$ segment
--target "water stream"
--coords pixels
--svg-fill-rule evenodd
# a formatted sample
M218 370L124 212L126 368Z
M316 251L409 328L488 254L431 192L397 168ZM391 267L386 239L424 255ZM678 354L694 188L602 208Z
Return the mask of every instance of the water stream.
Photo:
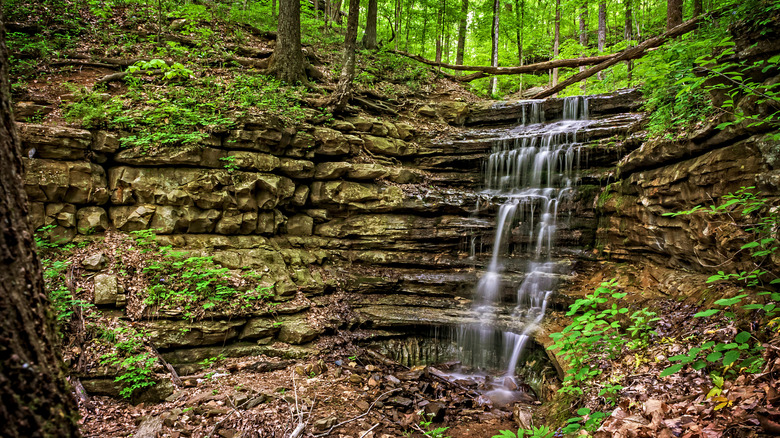
M559 208L576 186L582 148L577 139L577 132L589 123L587 99L576 96L564 99L563 120L546 124L540 101L529 101L524 105L519 126L511 130L509 136L495 140L484 170L485 180L485 193L501 202L497 216L491 258L486 270L476 286L473 309L478 322L460 327L457 335L462 364L477 369L504 369L505 376L513 377L524 350L533 332L544 317L549 299L554 291L558 274L554 251L556 231L563 216ZM512 320L521 320L523 329L519 333L501 329L498 319L502 301L508 301L505 280L505 262L512 258L523 258L526 262L525 278L516 290L516 305L511 314Z

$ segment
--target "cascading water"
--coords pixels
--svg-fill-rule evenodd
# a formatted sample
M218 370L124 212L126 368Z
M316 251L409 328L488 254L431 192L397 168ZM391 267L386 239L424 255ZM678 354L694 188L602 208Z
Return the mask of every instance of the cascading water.
M462 363L478 368L492 369L505 367L506 375L512 377L530 336L545 315L548 301L556 285L557 264L553 259L555 236L558 227L560 203L572 193L580 160L580 145L577 141L577 131L588 123L587 100L581 96L564 98L563 121L545 124L541 101L531 101L523 105L521 126L512 130L512 136L494 141L493 149L485 165L485 194L503 200L498 212L491 258L486 271L477 285L473 308L478 322L461 327L458 334ZM523 330L519 333L502 330L499 316L506 256L515 254L527 260L525 277L517 290L517 304L510 318L523 320Z

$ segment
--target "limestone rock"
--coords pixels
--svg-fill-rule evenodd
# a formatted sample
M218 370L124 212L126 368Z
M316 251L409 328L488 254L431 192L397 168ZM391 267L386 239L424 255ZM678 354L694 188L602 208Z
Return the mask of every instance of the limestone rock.
M345 175L353 166L351 163L343 162L325 162L317 164L314 176L317 179L321 179L325 180L330 179L336 179Z
M281 161L281 170L284 174L293 178L311 178L315 173L315 169L314 165L311 161L294 159L283 158Z
M102 207L92 207L80 208L77 213L77 228L79 233L84 234L100 233L106 230L109 226L107 213Z
M34 102L29 102L24 101L20 102L16 102L13 108L15 121L29 121L42 118L53 111L53 107L46 105L41 105Z
M58 225L67 228L72 228L76 226L76 208L73 204L53 203L45 205L45 221L46 225Z
M105 267L108 262L107 258L103 252L100 252L90 255L83 259L81 263L83 267L87 270L92 271L100 271ZM114 279L114 285L116 285L116 279ZM96 285L97 283L97 276L96 278Z
M287 222L287 230L288 234L294 235L298 235L307 236L312 235L314 220L309 216L301 214L290 217Z
M286 316L279 319L281 323L278 339L283 342L296 345L305 343L314 339L322 333L321 329L314 328L308 321L307 315L299 314L298 315Z
M408 140L412 138L414 134L415 130L410 124L400 122L395 124L398 134L398 138L404 140Z
M149 337L154 346L161 349L186 346L191 347L220 344L237 337L246 321L242 319L233 319L231 320L204 320L193 322L182 320L160 320L139 322L138 325L149 332Z
M86 151L90 148L92 141L92 134L86 130L54 125L34 124L18 123L18 130L24 157L28 155L29 150L35 149L34 158L65 160L83 160L86 156Z
M117 283L116 276L107 274L99 274L95 276L95 306L115 306L116 304L119 293L119 289Z
M429 105L424 105L418 109L418 113L421 115L428 117L435 117L437 114L435 109Z
M466 102L450 101L446 101L438 104L436 111L437 114L448 123L456 125L463 125L469 112L469 107Z
M373 121L360 117L348 117L346 120L352 124L353 124L356 130L364 132L370 132L373 125Z
M374 163L354 163L348 173L348 177L352 179L363 180L373 180L380 179L388 175L388 169L384 166Z
M355 130L357 128L353 124L347 121L341 120L335 120L331 125L333 129L335 129L342 132L350 132Z
M116 228L125 231L137 231L147 229L156 210L156 206L152 205L139 205L137 206L121 206L109 208L109 216Z
M63 202L77 204L101 205L107 202L109 197L105 172L101 166L87 162L79 161L71 162L37 159L23 159L26 168L25 185L25 190L31 201L46 202Z
M280 324L269 317L254 318L249 320L239 335L240 340L248 339L250 340L264 338L271 336L275 336L280 330Z
M302 185L301 186L297 186L293 196L290 202L295 206L301 206L305 205L306 201L307 201L310 190L308 186Z
M321 155L336 156L349 154L352 150L349 140L340 132L329 128L321 127L316 127L313 132L313 136L317 143L318 144L317 153Z
M401 140L395 139L391 139L369 135L366 135L362 137L364 138L366 148L373 153L389 156L406 156L415 154L417 151L417 147L413 144L407 143Z

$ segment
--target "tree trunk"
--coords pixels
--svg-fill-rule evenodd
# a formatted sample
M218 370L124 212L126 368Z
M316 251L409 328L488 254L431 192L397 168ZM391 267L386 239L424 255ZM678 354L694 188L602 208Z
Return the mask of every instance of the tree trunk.
M463 65L464 59L466 34L467 28L468 8L469 4L468 0L462 0L461 8L461 12L458 31L458 39L456 53L456 65Z
M628 47L631 48L632 32L632 13L631 0L625 0L625 16L624 35L624 39L629 42ZM626 60L627 76L627 83L629 87L631 86L633 65L633 60Z
M494 0L493 10L492 33L491 67L498 67L498 54L499 38L500 16L500 7L501 5L500 0ZM497 77L492 77L490 82L491 94L494 95L497 93Z
M427 8L427 1L423 1L423 21L422 38L420 55L424 57L425 55L425 48L427 32L428 19Z
M405 40L405 51L409 52L410 23L411 17L413 12L414 2L413 0L408 0L407 5L406 19L405 26L406 35Z
M362 44L364 48L371 50L377 49L377 24L378 4L378 0L369 0L366 19L366 26L362 40Z
M342 21L341 14L341 10L342 0L332 0L331 5L331 9L332 13L331 18L334 24L341 25Z
M666 27L667 31L668 31L682 23L683 0L667 0L667 23Z
M584 5L580 8L579 23L579 42L583 49L587 49L588 43L588 19L589 17L587 0ZM581 83L581 89L584 94L586 90L587 79ZM582 66L579 68L580 72L585 71L585 67Z
M599 2L598 25L598 50L599 54L603 53L605 47L606 39L606 28L607 6L605 1ZM599 72L597 76L599 80L603 80L603 72Z
M450 61L450 51L451 53L450 47L451 37L450 26L446 25L446 21L445 23L445 29L444 34L445 32L444 45L444 58L445 62L449 63Z
M78 416L74 400L66 387L63 362L55 346L58 341L55 326L49 318L49 304L44 289L41 265L34 249L34 242L28 218L28 204L22 177L24 170L20 150L20 143L11 111L9 77L8 52L5 43L4 16L0 7L0 224L0 338L0 419L2 423L3 436L12 437L78 437L79 433L76 421Z
M703 13L703 0L694 0L693 3L693 16L697 16Z
M277 37L275 49L270 61L267 73L275 76L280 80L292 84L299 82L308 83L305 71L304 57L302 52L300 26L300 0L280 0Z
M435 57L437 63L442 61L442 53L444 17L445 12L446 8L446 0L442 0L441 8L439 9L437 17L437 28L436 49L436 53Z
M395 37L394 42L394 49L398 51L400 36L397 35L400 31L401 15L402 5L401 0L396 0L394 13L394 33Z
M515 12L517 23L516 30L516 34L518 57L518 65L523 66L523 61L524 23L524 0L515 0Z
M343 56L343 62L338 84L334 93L332 106L334 113L338 113L343 112L347 105L352 94L352 85L355 75L355 56L357 35L359 16L359 8L360 0L350 0Z
M553 58L557 58L559 54L560 36L560 0L556 0L555 11L554 35ZM558 81L558 68L554 68L552 72L551 83L553 88L557 85Z

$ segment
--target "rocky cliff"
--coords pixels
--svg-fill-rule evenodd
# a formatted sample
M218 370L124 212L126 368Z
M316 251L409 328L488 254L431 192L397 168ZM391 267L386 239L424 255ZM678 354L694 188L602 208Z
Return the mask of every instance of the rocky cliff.
M259 273L259 281L273 288L273 300L280 303L272 312L232 314L206 312L194 322L181 320L183 312L144 305L145 287L124 274L112 247L106 246L97 261L93 253L85 252L76 272L92 300L104 309L129 307L124 313L149 332L152 341L169 361L186 371L197 362L220 353L238 355L262 353L294 357L314 352L312 340L340 326L407 331L412 327L462 323L467 317L468 302L490 250L497 201L481 192L482 163L494 144L516 125L528 103L501 104L500 109L449 102L421 111L433 124L444 122L483 125L473 128L450 127L447 138L403 122L364 116L338 120L322 125L304 123L288 127L272 116L242 119L235 129L212 133L203 143L191 146L142 149L120 149L121 132L94 131L21 122L19 126L28 169L26 187L35 228L43 228L51 241L82 241L96 234L154 229L159 243L197 255L211 255L216 263L234 272L245 270ZM569 228L558 233L570 256L583 256L582 250L594 248L597 223L593 202L620 154L619 143L640 117L626 113L637 108L636 92L594 99L590 115L600 120L579 134L584 163L578 193L563 210L572 212ZM546 100L544 110L548 121L561 117L561 99ZM346 303L349 310L332 312ZM516 271L518 283L524 273Z

